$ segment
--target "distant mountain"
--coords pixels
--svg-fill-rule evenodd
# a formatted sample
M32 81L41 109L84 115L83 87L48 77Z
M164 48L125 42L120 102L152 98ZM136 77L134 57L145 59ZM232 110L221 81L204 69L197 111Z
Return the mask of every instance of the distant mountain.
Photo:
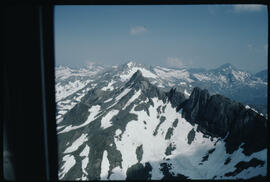
M175 89L165 89L170 82L175 83L184 82L188 85L198 82L194 74L185 69L181 70L174 70L160 67L148 68L139 64L130 62L106 71L95 74L84 87L57 102L58 108L57 122L59 161L59 180L66 180L147 180L217 179L246 179L257 177L266 176L267 168L267 121L265 117L256 112L251 108L220 95L212 95L206 90L194 87L191 92L190 96ZM231 70L226 73L234 75Z
M165 91L169 91L171 87L175 87L179 91L185 94L186 98L188 98L190 94L195 87L199 87L208 90L210 94L220 94L253 107L261 113L266 114L267 112L267 81L257 76L267 72L265 71L259 74L253 75L245 71L238 69L230 63L227 63L215 69L208 70L202 69L186 69L188 68L177 69L167 68L159 66L152 66L148 67L134 62L127 62L127 63L109 68L104 66L92 64L91 68L79 69L76 70L65 67L56 67L56 82L57 100L61 99L71 94L87 85L90 81L99 88L108 89L113 89L113 86L119 87L133 75L137 70L141 71L144 77L148 78L150 82Z
M58 101L69 96L79 90L86 86L89 82L96 74L101 72L105 69L103 66L93 63L94 64L89 64L86 68L74 69L70 68L66 66L59 66L55 68L56 91L56 101Z
M261 71L255 74L255 76L259 77L260 78L265 82L269 81L268 80L268 70L267 69L262 71Z

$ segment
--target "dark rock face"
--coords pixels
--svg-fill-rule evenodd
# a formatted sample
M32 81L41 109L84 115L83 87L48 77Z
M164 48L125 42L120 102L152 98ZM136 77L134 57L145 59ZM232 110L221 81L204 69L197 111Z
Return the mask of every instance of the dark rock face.
M160 117L160 122L159 123L155 129L153 133L153 136L156 136L158 132L158 130L160 126L160 125L167 119L163 116Z
M172 154L170 153L176 149L176 148L174 144L170 143L168 147L166 148L165 155L168 155L166 156L170 155Z
M172 107L177 107L177 106L185 101L185 97L183 93L179 92L176 91L176 88L172 88L168 93L166 93L167 96L172 105Z
M143 152L143 146L141 145L137 147L136 152L138 162L140 162L142 160Z
M190 145L194 139L195 137L195 132L193 128L188 134L187 138L188 140L188 144Z
M140 163L138 163L130 167L127 171L127 176L126 180L150 180L151 178L151 176L150 171L152 170L152 166L148 162L144 164L146 165L144 166Z
M248 155L254 152L259 151L266 147L267 141L267 126L266 128L267 121L266 119L250 109L246 109L243 105L237 102L231 100L225 97L220 95L216 95L210 96L207 90L202 90L196 86L193 91L189 99L184 102L177 108L183 108L183 117L192 124L196 123L200 126L201 130L206 130L206 134L210 134L212 136L220 137L224 138L228 134L225 140L226 142L226 149L228 153L232 153L234 151L244 142L243 149L244 147L244 153Z
M147 78L143 77L143 76L140 70L136 70L138 71L134 73L130 80L126 83L125 87L131 87L137 90L141 89L145 96L150 98L157 97L163 101L164 103L166 99L167 98L165 92L162 91L162 90L155 86L151 84Z
M171 163L161 163L160 165L161 169L160 169L162 172L164 176L162 179L163 180L188 180L188 177L187 177L183 175L178 173L176 176L170 172L171 168L172 170Z
M197 87L195 87L191 95L188 100L186 100L183 104L183 115L187 120L193 124L197 119L197 115L199 115L199 111L201 114L205 109L204 105L205 106L210 96L207 90L202 90Z

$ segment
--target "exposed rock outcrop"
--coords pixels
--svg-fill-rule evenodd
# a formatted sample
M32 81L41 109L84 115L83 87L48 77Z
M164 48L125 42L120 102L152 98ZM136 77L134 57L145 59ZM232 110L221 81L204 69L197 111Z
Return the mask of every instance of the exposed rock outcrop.
M185 100L185 95L183 93L179 92L176 91L176 88L172 88L169 92L166 93L166 95L171 103L173 107L176 107L180 104L178 103L183 103L186 99Z
M193 91L189 99L187 100L178 107L178 109L183 108L183 116L192 124L196 123L202 128L206 130L209 134L213 136L225 138L226 144L226 149L228 153L232 153L234 151L243 143L244 153L248 155L252 153L260 150L266 147L267 141L267 120L262 116L250 109L246 109L242 104L231 100L225 97L220 95L216 95L210 96L207 90L203 90L197 87Z

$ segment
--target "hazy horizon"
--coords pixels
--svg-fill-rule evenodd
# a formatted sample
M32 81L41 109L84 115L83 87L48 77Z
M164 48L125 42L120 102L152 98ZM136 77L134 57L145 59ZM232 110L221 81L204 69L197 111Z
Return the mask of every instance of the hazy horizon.
M171 67L180 67L214 69L226 63L230 63L238 68L254 73L267 69L268 24L267 10L266 6L258 5L154 5L146 6L55 6L55 66L60 65L74 67L82 67L89 62L94 62L107 65L116 65L125 63L131 61L147 65Z

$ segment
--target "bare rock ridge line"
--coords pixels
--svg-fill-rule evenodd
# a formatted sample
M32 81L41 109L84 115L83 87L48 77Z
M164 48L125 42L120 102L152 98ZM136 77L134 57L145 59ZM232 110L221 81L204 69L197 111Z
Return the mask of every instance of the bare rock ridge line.
M178 110L183 109L182 113L184 118L192 124L196 123L203 129L210 133L211 135L224 138L226 136L226 149L228 153L232 153L234 151L244 142L243 149L244 147L244 153L248 155L254 152L260 151L268 145L266 140L267 136L267 120L262 116L255 112L250 109L246 109L241 103L233 101L221 95L214 95L210 96L207 90L196 87L193 91L189 99L188 99L178 106Z

